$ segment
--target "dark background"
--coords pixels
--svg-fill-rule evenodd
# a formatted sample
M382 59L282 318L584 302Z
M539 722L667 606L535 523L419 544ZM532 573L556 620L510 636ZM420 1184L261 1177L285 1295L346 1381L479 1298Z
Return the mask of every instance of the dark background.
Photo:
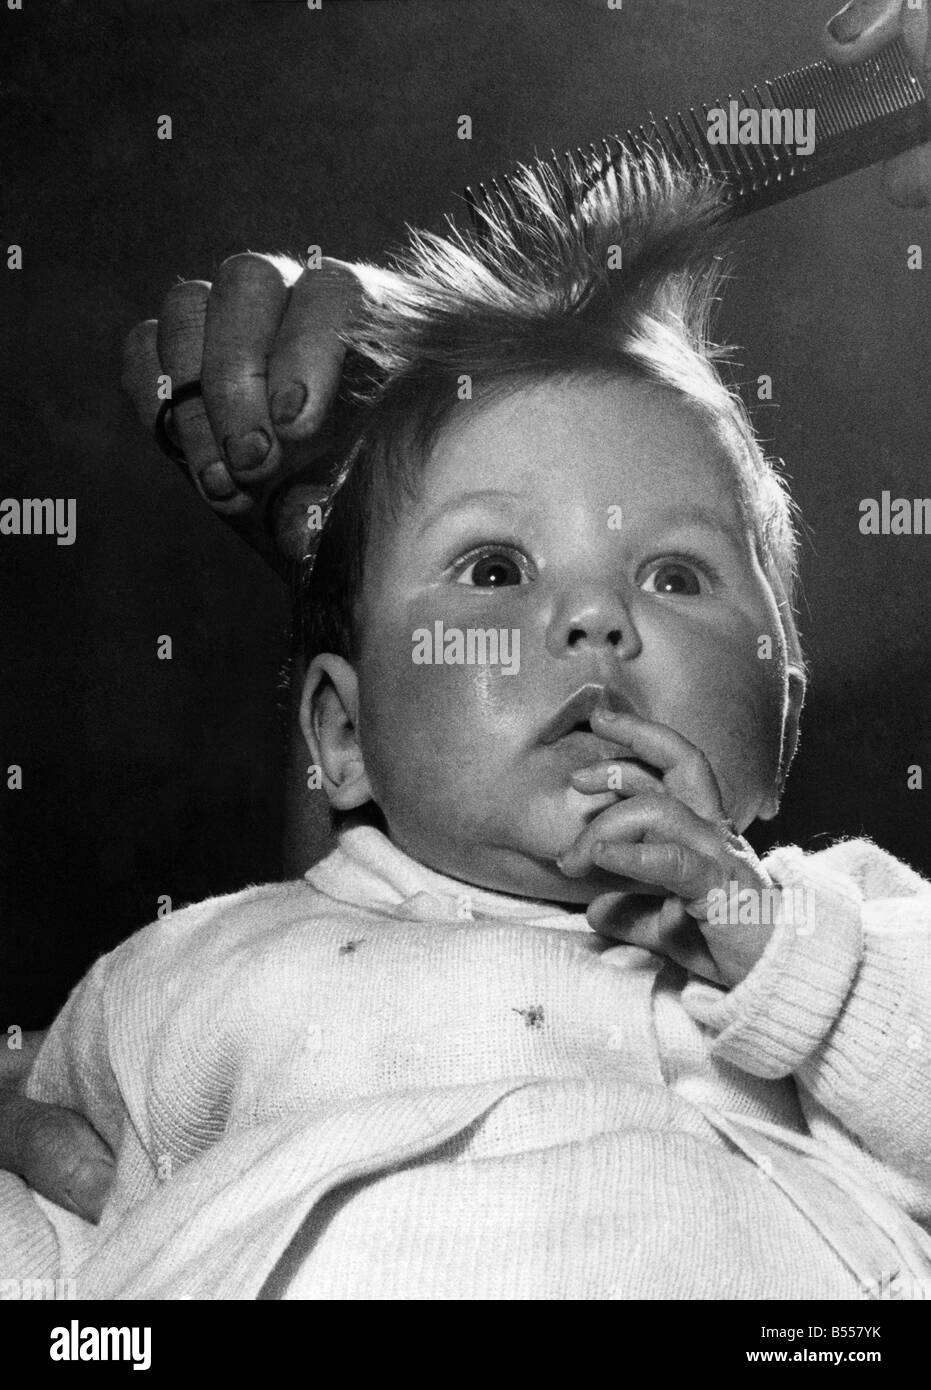
M0 9L6 186L2 244L22 243L26 268L3 273L3 496L75 497L78 541L68 549L48 537L0 537L3 684L0 766L23 765L24 790L1 789L3 1025L43 1026L91 959L155 916L159 894L178 904L280 875L284 761L279 668L285 651L286 597L278 579L201 504L138 426L119 389L121 339L136 320L152 316L175 278L210 277L221 259L242 249L300 251L312 242L341 259L378 259L407 223L437 226L462 186L554 145L560 149L820 57L818 30L837 5L786 0L625 0L620 12L600 0L328 0L314 13L299 0L138 0L134 3L26 0L22 13ZM908 272L905 249L917 241L931 255L931 212L895 210L882 199L876 168L740 224L740 264L718 330L741 345L739 378L773 375L774 402L755 411L769 449L785 458L808 523L801 625L815 676L801 748L782 816L756 844L864 833L931 873L925 792L905 790L909 763L931 774L928 537L862 537L857 530L861 497L929 494L927 431L931 270ZM319 792L305 862L325 847ZM172 635L174 660L156 660L158 635ZM473 116L473 141L456 139L458 115ZM173 116L173 140L156 140L158 115Z

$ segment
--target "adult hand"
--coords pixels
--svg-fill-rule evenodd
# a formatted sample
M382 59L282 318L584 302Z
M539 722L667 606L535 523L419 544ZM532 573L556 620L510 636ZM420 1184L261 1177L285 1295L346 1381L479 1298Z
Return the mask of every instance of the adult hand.
M0 1168L21 1176L30 1187L64 1208L97 1223L113 1179L114 1163L111 1151L86 1120L73 1110L28 1099L21 1093L45 1035L44 1031L21 1034L22 1048L0 1048Z
M902 36L914 66L931 97L931 44L929 38L928 0L919 0L920 8L913 8L914 0L852 0L826 24L822 39L824 51L831 61L843 65L861 62L877 52L898 35ZM931 200L931 143L909 150L886 162L882 171L882 186L893 204L905 207L926 206Z
M265 504L272 490L282 499L269 523L277 546L288 558L299 559L305 552L307 507L321 500L323 488L298 476L327 442L321 432L339 382L346 347L339 336L365 295L379 296L390 281L389 273L324 257L318 268L307 268L287 257L245 253L224 260L213 283L201 280L182 281L167 293L158 318L139 323L125 342L123 383L145 428L152 430L162 401L157 391L159 377L170 377L173 393L191 382L201 381L203 397L185 400L171 410L172 424L191 480L204 500L271 561ZM294 476L295 485L279 493L279 484Z

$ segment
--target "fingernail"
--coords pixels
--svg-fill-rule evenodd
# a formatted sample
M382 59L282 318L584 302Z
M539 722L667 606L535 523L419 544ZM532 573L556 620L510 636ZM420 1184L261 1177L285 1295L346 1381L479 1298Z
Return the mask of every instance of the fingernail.
M237 472L248 472L254 470L264 462L272 443L264 430L256 429L241 437L227 436L223 442L224 453L231 467Z
M287 387L276 392L271 401L271 412L273 420L276 424L291 424L297 417L303 408L307 398L307 389L301 382L293 382Z
M234 484L230 480L225 466L220 463L215 463L208 466L201 475L201 483L205 493L214 500L223 500L234 495L237 490Z
M829 34L839 43L844 44L852 42L859 36L864 27L863 17L857 4L853 3L846 6L829 21L827 26Z

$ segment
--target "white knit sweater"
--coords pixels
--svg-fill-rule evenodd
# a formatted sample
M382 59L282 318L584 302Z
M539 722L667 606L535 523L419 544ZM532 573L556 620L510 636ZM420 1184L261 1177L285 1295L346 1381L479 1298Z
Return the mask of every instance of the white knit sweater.
M29 1093L83 1112L118 1154L116 1184L96 1229L33 1194L13 1175L0 1174L0 1278L73 1278L78 1298L565 1299L930 1297L931 1192L931 884L866 841L845 842L813 855L782 848L764 861L777 884L815 892L815 928L808 936L780 927L752 974L730 992L699 982L654 954L597 937L581 914L467 887L416 864L372 828L355 828L301 881L257 887L188 907L142 930L94 965L53 1025L30 1079Z

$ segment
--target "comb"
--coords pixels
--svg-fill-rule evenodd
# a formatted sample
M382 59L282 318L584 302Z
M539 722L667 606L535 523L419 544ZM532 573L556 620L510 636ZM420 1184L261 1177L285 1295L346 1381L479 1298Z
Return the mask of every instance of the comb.
M566 155L562 161L554 154L535 163L555 175L568 213L574 211L578 200L612 168L632 159L639 166L659 154L675 165L720 183L725 212L736 217L754 212L838 179L931 139L931 119L921 82L911 66L903 41L898 37L876 56L846 68L822 61L785 73L735 97L703 104L657 122L651 115L647 124ZM814 110L814 147L809 155L800 155L794 143L710 143L708 113L723 110L733 133L735 108L738 121L748 112L747 128L773 131L774 117L763 114ZM488 231L488 219L496 216L519 223L534 218L512 181L517 171L463 192L475 233Z

